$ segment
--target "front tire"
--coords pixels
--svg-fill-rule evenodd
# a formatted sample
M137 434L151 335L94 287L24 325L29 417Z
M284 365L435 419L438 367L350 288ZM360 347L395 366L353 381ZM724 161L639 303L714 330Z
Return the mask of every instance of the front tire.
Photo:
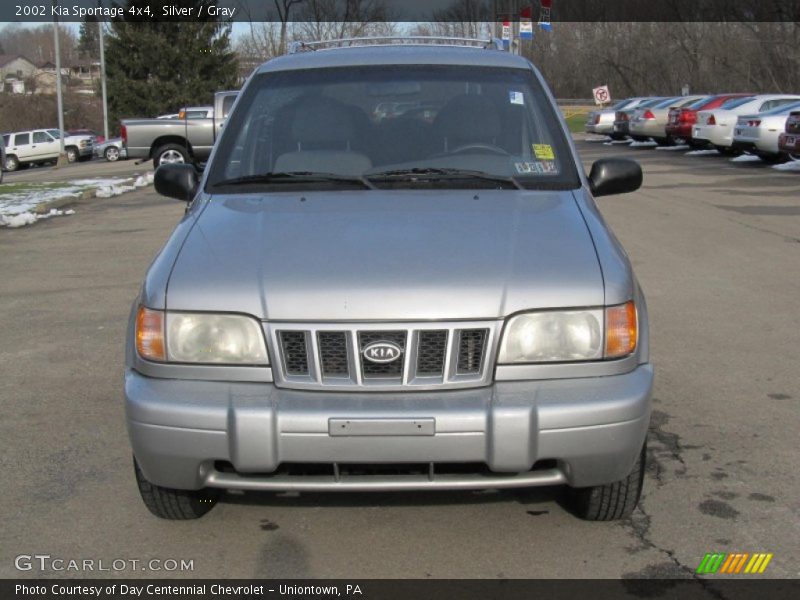
M630 517L637 505L641 496L645 471L646 455L646 443L645 443L629 475L622 480L609 484L585 488L569 488L569 495L570 506L575 515L582 519L592 521L610 521L624 519Z
M219 493L215 490L206 489L196 490L180 490L162 487L151 483L146 480L134 457L134 467L137 484L142 499L145 505L152 514L162 519L175 520L186 520L200 518L212 509L218 501Z
M156 169L160 166L165 164L184 163L188 162L188 156L186 148L174 143L170 143L160 147L153 153L153 160L154 168Z
M120 156L119 149L114 146L109 146L104 152L104 156L107 161L112 162L119 160Z
M12 155L7 155L5 162L5 169L10 172L14 172L20 168L20 163L16 156Z

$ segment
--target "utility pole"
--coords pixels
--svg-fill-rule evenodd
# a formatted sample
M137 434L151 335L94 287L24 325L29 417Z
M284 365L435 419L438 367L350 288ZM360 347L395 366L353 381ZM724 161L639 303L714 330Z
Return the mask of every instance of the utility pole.
M106 70L104 52L104 43L103 22L99 19L98 21L100 61L101 65L101 78L102 100L103 107L104 135L107 141L109 138L108 113L106 78ZM100 4L100 0L98 0L98 7Z
M66 157L65 150L63 109L62 86L61 58L60 49L58 16L54 10L54 37L56 65L56 84L57 100L58 126L60 133L59 139L60 143L60 151L57 166L61 166L65 163ZM53 0L53 6L55 7L57 1Z

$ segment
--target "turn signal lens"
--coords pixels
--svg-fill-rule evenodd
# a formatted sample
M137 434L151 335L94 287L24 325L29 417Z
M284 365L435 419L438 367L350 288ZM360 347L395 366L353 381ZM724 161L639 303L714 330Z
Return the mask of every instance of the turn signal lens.
M606 339L605 358L619 358L629 355L636 350L638 332L637 323L637 314L635 305L632 300L624 304L606 308Z
M153 310L140 306L138 310L136 321L136 347L139 354L143 358L155 361L165 361L164 326L164 312Z

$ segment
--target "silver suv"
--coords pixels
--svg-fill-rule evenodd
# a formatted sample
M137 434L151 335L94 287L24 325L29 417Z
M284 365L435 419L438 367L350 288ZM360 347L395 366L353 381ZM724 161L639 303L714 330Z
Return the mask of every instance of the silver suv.
M214 505L222 490L293 491L454 490L566 485L577 516L605 521L628 516L638 501L642 483L653 371L649 363L647 307L627 256L603 220L592 197L637 190L643 177L637 163L613 158L596 162L587 178L563 120L543 79L532 63L483 42L456 47L431 40L363 46L306 44L261 66L244 87L202 176L186 163L160 166L154 178L158 193L188 202L186 214L151 266L130 316L125 375L126 413L137 481L145 504L159 518L198 518ZM373 118L377 109L391 103L431 107Z

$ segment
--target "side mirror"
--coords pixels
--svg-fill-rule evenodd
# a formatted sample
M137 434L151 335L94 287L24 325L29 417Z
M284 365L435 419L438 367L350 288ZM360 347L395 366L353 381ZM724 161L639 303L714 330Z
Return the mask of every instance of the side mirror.
M198 174L195 166L188 164L174 163L159 166L154 175L154 186L157 193L167 197L174 198L182 201L189 202L193 199L198 187Z
M596 197L634 192L641 187L643 176L640 165L635 161L627 159L609 158L596 161L592 166L589 178L592 194Z

